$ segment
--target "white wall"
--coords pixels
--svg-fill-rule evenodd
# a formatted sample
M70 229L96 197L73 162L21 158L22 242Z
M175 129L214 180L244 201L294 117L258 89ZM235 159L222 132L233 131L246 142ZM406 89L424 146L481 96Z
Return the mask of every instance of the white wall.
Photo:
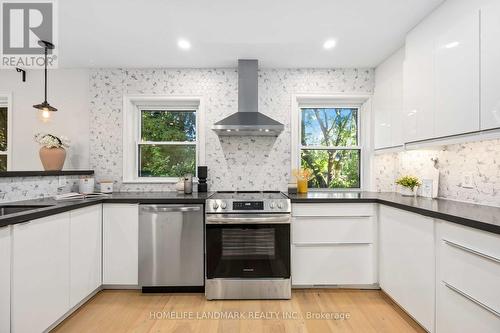
M34 109L33 105L43 102L43 70L28 70L26 83L21 81L21 74L12 69L7 70L0 70L0 92L12 92L13 129L12 144L12 170L41 170L42 168L38 155L39 145L33 141L33 135L38 132L47 132L68 137L73 142L68 152L64 169L89 169L89 71L82 69L75 70L57 69L49 71L48 82L48 102L60 110L53 114L49 121L44 123L40 116L40 112Z

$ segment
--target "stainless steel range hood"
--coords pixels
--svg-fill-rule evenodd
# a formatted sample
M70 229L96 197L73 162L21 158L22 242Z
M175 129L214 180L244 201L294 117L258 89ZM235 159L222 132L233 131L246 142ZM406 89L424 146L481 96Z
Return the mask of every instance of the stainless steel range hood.
M284 130L284 125L263 114L258 112L258 60L240 60L238 62L238 112L235 113L215 123L212 128L219 136L277 136Z

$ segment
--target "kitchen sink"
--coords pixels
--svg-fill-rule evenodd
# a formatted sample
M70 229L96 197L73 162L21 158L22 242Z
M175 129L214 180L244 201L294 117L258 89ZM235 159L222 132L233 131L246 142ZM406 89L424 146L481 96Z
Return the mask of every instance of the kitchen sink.
M0 216L3 216L16 213L32 210L49 207L52 205L3 205L1 206L0 207Z

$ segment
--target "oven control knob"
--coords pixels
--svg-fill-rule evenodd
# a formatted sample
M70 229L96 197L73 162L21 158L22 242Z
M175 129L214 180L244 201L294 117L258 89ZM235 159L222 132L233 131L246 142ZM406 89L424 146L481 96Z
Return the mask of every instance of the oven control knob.
M219 206L217 202L215 202L212 204L212 208L215 210L218 209Z
M222 209L226 209L227 205L226 202L221 202L220 206Z
M281 202L279 202L277 206L278 206L279 209L283 209L283 203Z
M270 202L269 206L272 210L273 208L274 210L275 204L274 202Z

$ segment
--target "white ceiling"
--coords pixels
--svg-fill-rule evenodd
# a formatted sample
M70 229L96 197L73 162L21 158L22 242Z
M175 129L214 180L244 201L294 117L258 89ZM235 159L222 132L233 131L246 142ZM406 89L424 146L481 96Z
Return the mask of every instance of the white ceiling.
M59 55L59 67L235 67L237 58L256 58L260 60L260 67L306 67L317 68L340 67L373 67L377 65L404 43L405 34L444 0L209 0L62 0L58 2L59 10ZM186 52L177 47L178 38L185 38L191 42L192 48ZM330 50L323 49L324 40L335 38L338 46Z

